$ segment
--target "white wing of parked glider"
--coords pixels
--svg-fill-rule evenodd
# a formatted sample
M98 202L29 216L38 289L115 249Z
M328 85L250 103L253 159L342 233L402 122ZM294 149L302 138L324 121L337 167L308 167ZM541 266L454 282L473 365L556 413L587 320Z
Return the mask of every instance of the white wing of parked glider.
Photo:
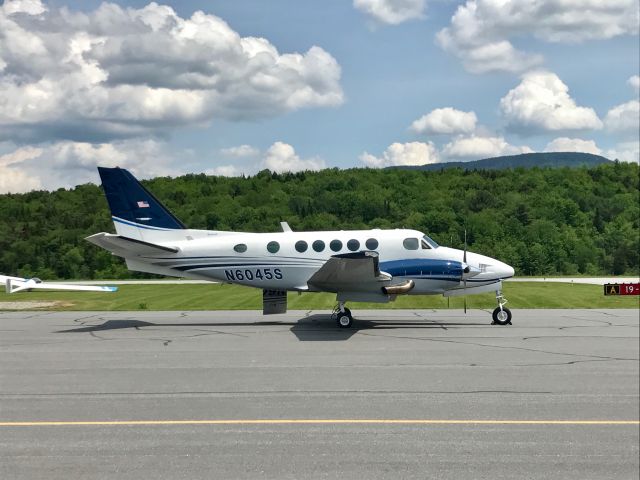
M66 284L43 282L38 279L34 278L29 279L17 277L13 277L0 275L0 282L4 283L5 287L6 293L16 293L21 291L37 289L52 290L79 291L111 292L115 292L119 288L112 286L76 285L72 284Z

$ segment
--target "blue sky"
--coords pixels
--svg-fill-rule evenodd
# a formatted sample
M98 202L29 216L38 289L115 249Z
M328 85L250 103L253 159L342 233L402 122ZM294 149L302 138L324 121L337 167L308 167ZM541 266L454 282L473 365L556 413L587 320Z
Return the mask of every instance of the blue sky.
M120 1L115 2L12 0L0 5L0 192L65 187L97 179L95 165L120 165L143 177L198 172L229 175L252 174L264 168L280 171L327 168L378 167L476 159L532 151L587 151L626 161L638 161L638 89L639 57L637 0L567 2L560 0L322 0L231 0L166 2Z

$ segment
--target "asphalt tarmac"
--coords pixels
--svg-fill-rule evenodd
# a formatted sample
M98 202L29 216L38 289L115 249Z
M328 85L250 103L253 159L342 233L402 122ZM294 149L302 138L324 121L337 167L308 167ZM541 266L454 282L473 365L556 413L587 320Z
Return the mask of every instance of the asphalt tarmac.
M267 318L255 311L177 312L0 312L0 479L141 478L306 478L585 479L638 479L639 467L639 310L514 310L513 326L490 326L490 312L475 310L465 315L460 311L356 310L354 329L340 331L325 312L295 312Z

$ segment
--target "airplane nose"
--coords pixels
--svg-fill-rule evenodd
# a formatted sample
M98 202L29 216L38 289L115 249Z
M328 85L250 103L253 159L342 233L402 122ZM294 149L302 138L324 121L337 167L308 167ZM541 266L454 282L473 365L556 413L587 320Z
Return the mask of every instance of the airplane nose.
M469 252L467 253L467 266L471 266L470 271L464 273L468 273L467 278L475 274L471 272L478 271L484 277L507 279L514 276L515 272L513 267L496 259Z
M515 272L514 268L506 264L502 263L501 266L500 277L503 278L509 278L514 276Z

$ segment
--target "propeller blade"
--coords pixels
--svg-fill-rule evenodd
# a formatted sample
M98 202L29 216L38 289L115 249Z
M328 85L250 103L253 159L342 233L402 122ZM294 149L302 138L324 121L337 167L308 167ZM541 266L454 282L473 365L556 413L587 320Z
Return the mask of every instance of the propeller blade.
M466 267L467 261L467 231L465 227L464 234L464 246L463 261ZM467 282L465 277L464 282L464 288L465 292L464 299L464 312L466 315L467 311L467 303L466 294Z
M464 246L463 261L466 265L467 259L467 232L465 227L464 234Z
M465 315L467 312L467 304L466 293L467 283L466 278L463 278L463 295L464 311Z

